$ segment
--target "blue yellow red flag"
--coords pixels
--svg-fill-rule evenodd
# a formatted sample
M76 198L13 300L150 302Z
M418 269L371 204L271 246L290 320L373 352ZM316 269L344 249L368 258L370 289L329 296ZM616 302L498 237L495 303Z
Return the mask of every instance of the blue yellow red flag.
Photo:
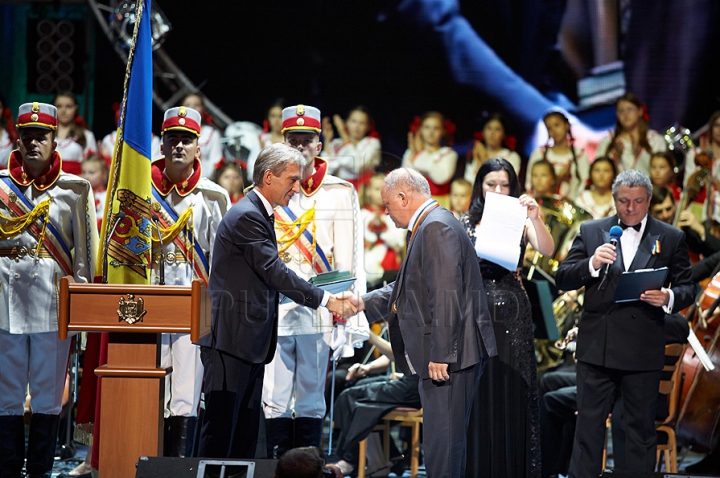
M101 232L102 254L98 254L97 275L102 276L103 260L107 260L107 283L127 283L138 284L149 283L152 223L151 196L151 131L153 86L151 25L150 20L150 0L139 0L136 5L136 19L132 45L129 52L117 138L110 170L104 217Z

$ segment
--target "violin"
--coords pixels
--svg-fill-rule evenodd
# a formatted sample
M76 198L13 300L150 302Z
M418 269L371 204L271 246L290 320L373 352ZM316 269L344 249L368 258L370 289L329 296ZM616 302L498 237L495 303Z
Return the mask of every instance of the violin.
M680 213L688 208L688 206L698 194L712 185L713 180L711 171L712 165L712 161L710 156L707 152L701 151L695 157L695 163L698 169L692 173L688 181L681 194L673 223L673 227L677 227L680 217Z

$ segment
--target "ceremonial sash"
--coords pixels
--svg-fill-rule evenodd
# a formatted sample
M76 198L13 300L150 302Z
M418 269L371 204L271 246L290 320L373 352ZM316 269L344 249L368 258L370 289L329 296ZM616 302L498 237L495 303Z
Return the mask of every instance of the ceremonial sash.
M186 228L186 232L192 244L192 251L189 253L186 242L178 235L173 241L178 249L184 254L186 258L192 258L193 268L197 277L203 281L205 286L208 286L209 272L209 265L206 257L200 245L195 241L193 231ZM160 224L165 228L169 228L176 223L179 217L176 211L165 200L154 186L152 192L154 199L160 204L161 208L159 219Z
M319 244L314 239L312 235L306 228L297 238L293 243L303 256L318 274L331 271L332 269L326 255ZM282 229L285 234L289 235L299 230L302 226L301 224L296 224L297 218L290 208L286 206L281 208L277 208L274 213L276 218L276 226ZM279 224L281 222L285 224Z
M63 270L68 275L73 275L73 263L71 251L54 225L48 220L46 223L44 235L41 232L41 227L34 223L26 229L37 241L42 236L42 245ZM21 216L32 212L35 206L17 187L10 177L3 177L0 183L0 201L9 211L17 216ZM44 215L40 217L45 221Z
M427 214L439 206L440 205L434 200L428 204L420 213L412 228L408 233L407 243L409 248L409 245L412 241L419 226L425 218Z

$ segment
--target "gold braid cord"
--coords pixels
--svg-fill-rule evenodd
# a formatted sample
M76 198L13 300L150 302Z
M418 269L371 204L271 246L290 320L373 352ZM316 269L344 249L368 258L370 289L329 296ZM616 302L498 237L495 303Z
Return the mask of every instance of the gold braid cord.
M311 225L312 245L312 250L314 255L316 248L316 240L315 206L314 205L293 221L287 222L276 219L276 224L284 229L282 236L277 239L277 243L282 244L279 250L279 254L283 253L302 235L309 225Z
M8 217L0 213L0 219L2 222L0 225L0 240L6 240L17 236L22 233L34 223L37 219L42 217L42 226L35 251L37 256L40 252L44 239L46 227L49 221L49 208L53 198L49 198L42 201L35 206L33 210L21 216L13 217Z
M166 228L160 226L160 232L162 235L162 244L168 244L174 240L187 225L191 236L194 231L193 211L191 206L183 212L175 223ZM160 242L155 231L153 231L152 241L154 246L159 246ZM192 246L188 250L190 254L192 251ZM187 236L186 238L186 246L188 245Z

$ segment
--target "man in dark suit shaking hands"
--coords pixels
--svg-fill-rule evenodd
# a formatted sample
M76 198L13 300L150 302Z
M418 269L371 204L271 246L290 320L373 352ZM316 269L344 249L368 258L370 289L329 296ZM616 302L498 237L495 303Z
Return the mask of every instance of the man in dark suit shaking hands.
M648 177L637 170L627 170L618 175L612 187L617 215L583 224L566 258L557 270L556 283L561 290L574 290L585 286L584 311L579 324L577 348L578 417L569 474L573 478L597 477L601 472L606 420L618 392L623 399L627 454L624 470L636 472L653 472L656 456L655 422L660 376L664 361L664 315L692 304L694 293L687 247L683 232L647 215L653 187ZM669 267L666 283L661 289L644 291L638 301L615 303L613 299L621 272ZM624 229L617 248L609 243L609 231L615 225ZM606 273L605 283L600 287Z
M264 148L257 157L253 173L254 189L227 212L217 231L208 289L212 302L212 332L200 340L202 361L204 366L204 388L206 408L201 430L199 456L219 458L254 458L257 441L264 367L273 357L277 341L279 293L300 304L314 309L323 306L345 318L356 314L355 308L347 301L338 299L300 278L287 268L279 258L273 223L273 210L277 205L286 206L293 195L298 192L305 160L301 152L279 143Z
M381 196L387 212L398 228L407 228L409 235L407 257L395 282L354 300L359 310L365 310L368 321L387 316L393 353L400 369L407 374L418 374L421 378L419 390L424 412L424 445L427 476L431 478L455 478L463 476L466 459L466 433L473 396L488 357L496 354L495 340L475 251L464 229L454 215L432 200L427 180L417 171L401 168L390 172L382 185Z

